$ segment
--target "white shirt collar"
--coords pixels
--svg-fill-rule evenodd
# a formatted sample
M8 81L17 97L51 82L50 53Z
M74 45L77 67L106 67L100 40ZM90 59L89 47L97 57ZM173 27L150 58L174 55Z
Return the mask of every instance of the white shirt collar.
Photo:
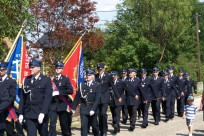
M4 81L8 75L6 74L2 77L2 81Z
M40 75L40 72L39 74L34 77L33 75L33 77L37 80Z

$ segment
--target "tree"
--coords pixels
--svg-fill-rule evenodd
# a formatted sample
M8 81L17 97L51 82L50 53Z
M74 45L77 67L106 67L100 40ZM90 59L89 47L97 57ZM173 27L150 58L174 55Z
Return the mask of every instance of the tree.
M119 65L123 66L127 66L123 64L130 64L126 67L135 67L140 68L144 67L150 69L156 66L162 67L164 63L167 65L176 63L177 59L176 58L187 48L192 50L192 44L194 39L193 34L187 30L191 30L192 26L191 18L194 7L191 5L196 3L194 0L182 0L184 1L176 0L160 0L156 1L148 0L124 0L123 3L118 5L117 19L111 23L107 24L107 28L105 32L105 48L109 49L107 58L107 62L111 67L115 68ZM115 57L115 53L124 56L122 60L110 59ZM131 51L124 53L124 49L129 49L130 47ZM195 57L195 54L190 55Z
M95 13L95 6L96 2L91 2L88 0L71 0L67 1L63 0L38 0L37 4L31 6L31 12L35 15L35 19L36 31L30 32L31 36L30 43L44 48L44 52L45 56L44 57L45 61L50 62L49 57L54 57L58 60L63 60L65 56L66 56L73 45L86 30L86 35L82 38L84 50L89 49L94 50L99 48L102 46L101 35L96 33L92 31L90 32L94 27L94 23L98 22L98 17ZM46 40L39 39L43 36L47 37Z
M0 29L0 39L1 37L0 46L0 59L2 60L6 57L6 53L7 51L5 47L6 47L4 42L3 43L3 38L6 37L10 38L11 39L15 39L19 30L20 30L21 25L26 18L28 21L28 26L29 24L32 28L32 15L29 11L29 8L30 4L35 2L36 1L24 0L0 0L0 18L1 22Z

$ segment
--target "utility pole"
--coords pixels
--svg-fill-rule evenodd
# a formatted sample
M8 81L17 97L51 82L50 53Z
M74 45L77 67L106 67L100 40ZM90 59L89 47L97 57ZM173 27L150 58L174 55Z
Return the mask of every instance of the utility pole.
M199 29L199 22L198 18L199 16L197 12L196 13L196 30L197 44L197 50L198 64L198 82L201 82L201 78L200 67L200 48L199 35L200 30Z
M200 49L199 34L200 33L199 26L199 15L196 11L196 30L197 44L197 53L198 61L197 59L198 63L198 76L197 89L202 91L203 89L203 82L201 82L201 74L200 61L201 63L200 58Z

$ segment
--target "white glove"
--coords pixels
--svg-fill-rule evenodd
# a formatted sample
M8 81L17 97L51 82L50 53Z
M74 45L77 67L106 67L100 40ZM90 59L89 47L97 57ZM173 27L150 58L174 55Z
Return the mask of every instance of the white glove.
M75 112L75 110L72 110L73 115Z
M23 120L23 115L19 115L19 123L22 124Z
M54 96L59 95L59 91L53 91L52 96Z
M90 112L90 116L94 115L95 112L92 110Z
M45 115L42 113L40 113L38 117L38 121L40 125L43 121Z

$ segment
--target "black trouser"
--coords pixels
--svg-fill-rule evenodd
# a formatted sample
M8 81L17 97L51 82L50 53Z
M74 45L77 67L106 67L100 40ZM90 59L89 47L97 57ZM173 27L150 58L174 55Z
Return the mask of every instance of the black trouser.
M171 112L171 107L172 95L168 95L170 96L167 96L165 102L166 100L166 112L165 116L166 118L170 118Z
M179 115L183 114L184 110L185 102L185 95L181 97L179 98L181 99L177 99L177 109L178 115Z
M108 104L106 103L104 104L100 104L99 107L99 129L101 134L106 134L108 129L107 120L107 112Z
M71 125L72 113L70 113L65 110L66 111L61 111L57 112L57 111L50 110L49 113L50 122L49 131L49 136L56 136L56 128L57 118L59 115L59 120L62 133L62 136L69 136L71 133L71 127L70 127Z
M172 118L172 117L174 117L174 112L175 112L175 99L176 99L176 95L175 94L171 95L171 100L170 100L170 117ZM177 108L177 109L179 109ZM178 110L177 111L178 111Z
M120 113L122 109L122 106L117 106L113 107L110 107L112 115L113 121L113 125L116 124L117 124L118 127L120 127Z
M160 120L160 109L161 99L157 100L153 100L152 103L152 109L153 115L155 122L159 122Z
M139 104L138 109L137 107L138 117L142 117L141 116L142 112L141 114L142 111L141 106L143 105Z
M162 112L166 113L166 101L162 101Z
M24 136L23 127L23 125L18 122L20 121L15 122L17 134L16 133L14 130L14 121L12 120L11 122L7 121L6 122L6 130L5 128L7 135L8 136L16 136L16 135L20 136Z
M142 108L143 120L143 124L148 125L148 111L150 103L151 102L147 102L147 105L146 103L142 103L142 107L140 108Z
M127 121L128 117L128 110L127 105L122 105L122 117L123 121Z
M86 136L88 135L88 131L87 127L88 129L88 124L91 124L92 128L92 129L94 136L99 136L99 128L98 124L97 115L95 115L95 114L91 116L90 115L86 115L82 114L80 115L81 119L81 136Z
M4 136L4 129L0 129L0 136Z
M27 134L29 136L37 136L37 129L40 136L48 136L48 120L47 116L45 116L42 123L40 124L38 123L38 119L25 119L26 128Z
M127 106L130 119L130 125L134 127L135 127L136 120L137 114L137 110L138 106L136 105L131 105L129 106L130 105Z

